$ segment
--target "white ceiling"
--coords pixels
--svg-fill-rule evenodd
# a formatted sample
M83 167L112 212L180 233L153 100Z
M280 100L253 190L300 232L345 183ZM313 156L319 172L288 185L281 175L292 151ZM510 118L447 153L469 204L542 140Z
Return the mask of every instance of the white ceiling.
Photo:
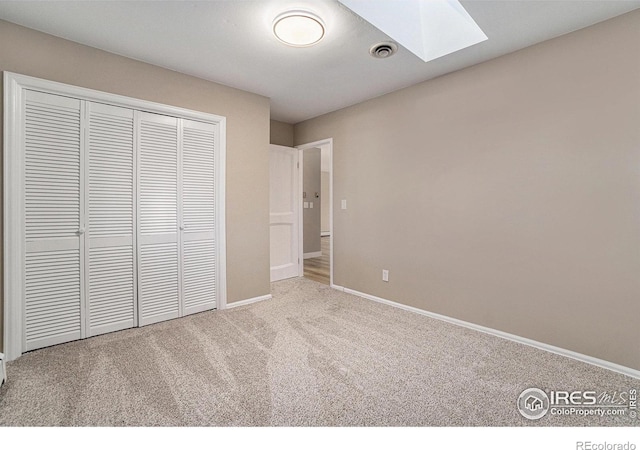
M402 47L391 59L373 59L368 52L372 44L389 39L386 35L334 0L219 0L215 1L0 1L0 18L74 41L184 73L263 95L271 98L271 118L290 123L295 123L463 68L596 23L640 7L640 0L626 1L465 1L461 3L489 38L484 42L426 63ZM312 10L322 17L327 26L326 36L317 46L306 48L286 47L271 34L272 18L291 8Z

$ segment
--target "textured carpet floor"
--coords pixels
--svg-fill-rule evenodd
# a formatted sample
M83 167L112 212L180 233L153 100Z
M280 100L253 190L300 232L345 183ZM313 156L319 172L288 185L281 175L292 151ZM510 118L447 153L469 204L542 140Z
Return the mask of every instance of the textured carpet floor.
M9 381L0 391L0 425L190 426L235 425L345 426L356 425L489 425L553 425L557 426L640 425L640 420L627 417L569 417L547 416L537 422L524 419L516 410L516 399L524 388L621 391L640 387L640 381L556 355L335 291L324 285L303 278L274 283L272 300L224 311L209 312L146 327L119 332L31 352L8 364Z

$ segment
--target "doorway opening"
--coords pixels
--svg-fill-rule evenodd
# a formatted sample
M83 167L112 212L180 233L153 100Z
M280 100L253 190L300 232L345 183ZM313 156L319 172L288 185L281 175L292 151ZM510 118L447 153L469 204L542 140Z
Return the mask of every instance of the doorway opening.
M300 153L300 179L299 186L302 205L299 211L299 229L301 261L300 274L306 278L328 285L333 285L333 213L332 138L298 146Z

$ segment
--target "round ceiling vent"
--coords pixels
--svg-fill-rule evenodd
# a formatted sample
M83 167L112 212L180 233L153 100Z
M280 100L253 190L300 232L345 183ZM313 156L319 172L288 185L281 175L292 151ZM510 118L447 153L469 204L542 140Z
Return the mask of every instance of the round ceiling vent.
M391 56L397 52L397 45L392 42L382 42L372 46L370 49L370 53L373 57L382 59L387 58Z

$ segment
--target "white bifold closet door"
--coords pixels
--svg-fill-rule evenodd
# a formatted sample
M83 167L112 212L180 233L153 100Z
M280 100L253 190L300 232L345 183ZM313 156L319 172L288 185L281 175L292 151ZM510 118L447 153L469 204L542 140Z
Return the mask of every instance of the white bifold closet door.
M181 285L179 261L180 247L178 229L179 225L178 164L178 118L140 112L138 116L138 128L139 206L138 210L139 300L139 325L144 325L179 317L181 313Z
M182 210L181 236L182 248L182 271L183 315L209 310L217 306L216 266L215 215L215 148L217 125L182 119L182 174L181 178Z
M27 90L25 97L24 147L25 180L24 193L25 215L25 287L23 349L30 350L78 339L84 336L84 266L83 262L84 242L82 233L84 229L82 204L84 171L83 166L84 161L81 149L82 131L81 125L82 101L75 99Z
M134 229L134 127L132 110L28 90L26 94L25 137L25 219L26 225L25 272L25 349L29 350L136 326L135 236Z
M87 187L88 224L86 238L86 258L88 274L87 299L87 337L136 326L135 234L134 221L134 110L88 102L86 106L88 119L87 160L88 168L86 180Z
M209 124L148 113L138 113L139 130L138 147L139 182L138 234L139 260L139 324L144 325L216 308L215 181L215 147L217 126Z
M24 126L24 328L22 348L26 351L114 331L153 323L216 308L218 295L215 184L216 144L219 140L219 125L150 113L26 89Z

